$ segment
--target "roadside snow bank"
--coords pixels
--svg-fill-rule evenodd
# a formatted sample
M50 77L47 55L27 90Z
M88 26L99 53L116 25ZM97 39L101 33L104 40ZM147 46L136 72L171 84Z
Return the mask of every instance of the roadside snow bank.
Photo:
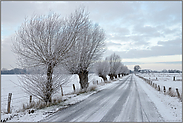
M169 95L165 95L161 92L158 91L153 88L143 80L140 78L136 76L134 76L137 82L143 89L147 94L152 101L156 106L159 112L163 118L164 118L165 122L182 122L182 102L176 97L170 97Z
M87 98L91 95L100 91L104 89L112 87L118 81L114 81L110 83L105 83L101 81L101 78L94 74L91 74L89 77L89 86L97 86L97 91L93 91L81 94L75 94L73 93L72 84L74 84L76 85L76 89L79 89L80 87L78 83L78 76L76 75L72 75L69 81L69 82L64 85L63 84L64 95L62 98L64 101L57 105L56 105L42 109L36 110L32 113L29 114L27 110L23 112L18 113L14 112L11 114L7 114L3 113L3 115L1 112L1 119L7 119L6 123L7 122L38 122L49 116L54 113L60 110L69 106L77 103ZM100 84L93 84L92 80L93 81L97 81L98 79L99 83ZM126 77L126 76L122 78L125 79Z

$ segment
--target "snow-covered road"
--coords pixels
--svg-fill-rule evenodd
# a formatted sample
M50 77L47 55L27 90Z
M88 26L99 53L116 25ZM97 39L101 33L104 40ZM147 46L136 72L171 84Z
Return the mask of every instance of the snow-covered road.
M148 96L140 84L136 80L136 76L131 74L118 80L112 87L108 88L105 89L98 93L94 94L83 101L60 111L41 121L42 122L128 122L126 121L133 122L153 122L164 121L164 120L158 111L158 110L155 105L152 101Z

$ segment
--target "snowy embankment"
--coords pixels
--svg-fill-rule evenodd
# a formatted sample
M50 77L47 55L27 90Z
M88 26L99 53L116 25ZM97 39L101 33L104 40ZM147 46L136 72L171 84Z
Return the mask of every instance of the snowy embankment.
M142 74L139 76L143 76L143 77L151 80L155 83L159 85L164 86L168 89L170 87L175 88L173 89L177 88L179 88L177 89L181 92L179 93L182 93L182 73L152 73L148 74ZM173 77L175 77L175 81L173 81Z
M23 104L25 104L29 103L29 101L30 95L26 94L18 85L19 84L18 77L17 75L1 75L1 120L13 122L22 122L20 121L29 122L36 122L41 120L53 113L56 112L61 109L81 101L85 99L96 92L106 88L110 86L114 83L104 83L101 77L99 77L95 74L89 74L89 86L97 86L97 91L94 91L78 95L73 93L73 83L75 86L77 92L80 88L79 79L78 75L68 75L70 76L68 81L69 82L62 85L63 91L64 96L62 98L63 102L62 102L58 105L53 106L38 110L31 114L29 114L27 110L23 112L19 111L22 109ZM6 114L7 110L8 96L9 93L12 93L11 106L11 112L10 114ZM56 94L55 93L54 97L60 97L61 95L61 90ZM39 100L34 97L33 96L33 101L37 101Z
M156 106L159 112L163 118L164 118L165 122L182 122L182 102L176 97L172 97L168 95L164 95L163 92L155 90L153 87L148 84L142 79L136 76L135 77L135 78L138 83L143 89L145 92Z
M150 80L154 83L161 86L160 87L160 88L163 93L163 89L164 87L162 86L165 86L166 90L167 92L170 87L171 87L171 88L174 92L175 94L176 92L176 88L177 88L181 96L182 92L182 73L147 73L149 74L145 73L143 74L137 74L142 77ZM175 81L173 81L173 79L175 76Z

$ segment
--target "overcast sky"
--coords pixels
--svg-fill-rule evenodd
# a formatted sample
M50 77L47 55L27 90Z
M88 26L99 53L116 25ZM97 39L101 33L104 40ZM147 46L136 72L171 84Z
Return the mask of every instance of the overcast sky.
M17 67L16 62L16 56L11 50L12 41L11 38L15 33L20 25L24 21L25 17L29 17L35 14L48 14L51 12L55 12L59 14L64 17L67 16L80 6L85 6L90 13L90 18L94 23L98 23L106 32L106 45L107 49L103 56L104 57L108 56L115 52L117 54L122 58L122 62L130 69L133 70L134 65L140 65L142 69L162 70L163 69L177 69L182 70L182 1L140 1L142 2L134 1L105 1L101 2L97 1L63 1L51 2L47 1L37 2L25 1L27 2L19 1L2 1L1 4L1 68L5 68L10 69Z

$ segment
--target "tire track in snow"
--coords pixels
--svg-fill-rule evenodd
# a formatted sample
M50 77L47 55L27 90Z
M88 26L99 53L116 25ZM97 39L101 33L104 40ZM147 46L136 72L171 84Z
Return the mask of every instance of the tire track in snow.
M120 113L122 109L124 103L125 103L128 96L129 95L132 82L132 75L129 83L127 86L129 86L123 91L125 92L118 91L121 93L120 97L110 110L111 111L107 111L109 112L104 116L100 122L110 122L114 121L114 120Z
M44 121L52 122L56 121L57 122L115 122L150 122L163 121L162 117L161 116L158 112L152 101L143 90L133 76L134 75L128 76L128 77L122 80L121 80L112 87L104 90L95 94L94 94L85 100L81 102L71 106L58 112L52 116L47 118L48 119Z
M53 115L48 118L47 117L48 121L59 121L66 122L74 120L77 120L80 115L87 114L85 113L89 110L91 110L95 109L96 105L100 106L101 101L102 102L106 102L102 100L106 100L107 97L109 97L109 95L114 94L114 91L116 91L123 86L125 82L129 79L130 76L128 76L128 77L124 79L126 80L121 80L119 81L123 81L118 84L109 89L105 89L102 91L95 94L94 94L85 100L79 103L78 103L60 111ZM58 116L59 113L59 118Z
M133 79L130 91L130 95L129 93L127 100L126 98L126 102L123 105L121 113L120 112L119 116L116 117L114 121L117 122L123 121L128 122L138 122L142 121L142 112L141 110L140 103L137 91L136 84Z
M158 111L154 103L153 102L147 95L143 89L140 85L141 84L136 83L137 87L137 90L139 97L141 105L142 112L143 116L142 114L143 118L143 121L148 122L163 122L164 120Z

